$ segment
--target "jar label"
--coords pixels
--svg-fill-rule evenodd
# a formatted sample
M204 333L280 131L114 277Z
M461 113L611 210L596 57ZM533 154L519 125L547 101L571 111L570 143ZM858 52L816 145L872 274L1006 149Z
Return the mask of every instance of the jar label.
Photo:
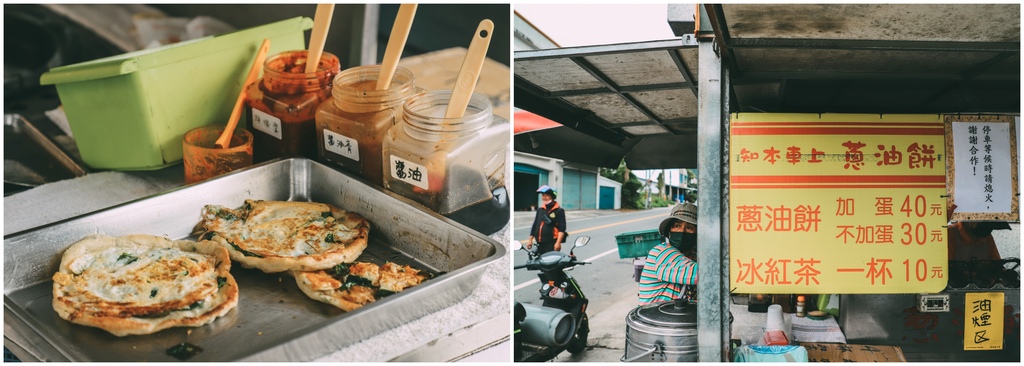
M390 169L391 176L399 180L420 188L426 190L429 188L428 181L428 176L426 167L401 158L391 154L390 159Z
M359 146L357 140L351 138L325 129L324 132L324 146L326 150L350 159L356 161L360 161L359 152Z
M253 107L252 112L253 126L254 128L278 139L282 139L282 128L280 119L257 109Z

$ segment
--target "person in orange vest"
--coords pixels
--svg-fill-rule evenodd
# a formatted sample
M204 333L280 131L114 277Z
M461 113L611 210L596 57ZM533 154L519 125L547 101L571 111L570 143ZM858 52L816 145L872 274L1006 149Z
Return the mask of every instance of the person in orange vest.
M565 212L555 200L557 196L556 191L545 184L536 191L541 195L542 206L537 209L537 214L530 230L530 236L526 244L527 249L531 249L532 245L535 241L539 245L538 252L541 254L552 251L561 251L561 245L564 241L567 234L566 229L566 225Z

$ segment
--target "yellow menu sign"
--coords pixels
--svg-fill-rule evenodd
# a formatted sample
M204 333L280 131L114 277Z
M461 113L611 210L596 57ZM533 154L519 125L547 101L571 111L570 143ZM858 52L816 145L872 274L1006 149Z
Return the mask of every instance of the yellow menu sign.
M944 126L940 115L782 114L746 113L731 115L729 172L730 196L730 288L739 293L899 293L938 292L946 286L947 269Z
M964 308L965 317L964 324L964 350L1001 350L1003 346L1004 320L1004 293L994 292L996 293L966 293Z

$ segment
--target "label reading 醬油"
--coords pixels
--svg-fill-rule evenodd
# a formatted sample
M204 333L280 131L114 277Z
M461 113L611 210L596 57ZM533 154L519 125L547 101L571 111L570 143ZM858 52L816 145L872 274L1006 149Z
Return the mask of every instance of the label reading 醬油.
M425 166L418 164L412 162L393 155L390 155L389 169L391 176L399 180L426 190L429 188L427 170Z

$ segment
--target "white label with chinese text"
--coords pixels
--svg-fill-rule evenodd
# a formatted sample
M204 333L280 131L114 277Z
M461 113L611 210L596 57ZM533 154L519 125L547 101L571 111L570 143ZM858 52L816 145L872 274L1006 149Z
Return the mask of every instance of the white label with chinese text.
M425 166L417 164L393 155L390 155L390 173L392 177L425 190L429 188L427 170Z
M357 141L351 138L328 130L324 130L324 146L326 150L350 159L356 161L360 161L359 152L359 146Z
M252 108L253 123L254 128L278 139L282 139L282 132L281 120L257 109Z

